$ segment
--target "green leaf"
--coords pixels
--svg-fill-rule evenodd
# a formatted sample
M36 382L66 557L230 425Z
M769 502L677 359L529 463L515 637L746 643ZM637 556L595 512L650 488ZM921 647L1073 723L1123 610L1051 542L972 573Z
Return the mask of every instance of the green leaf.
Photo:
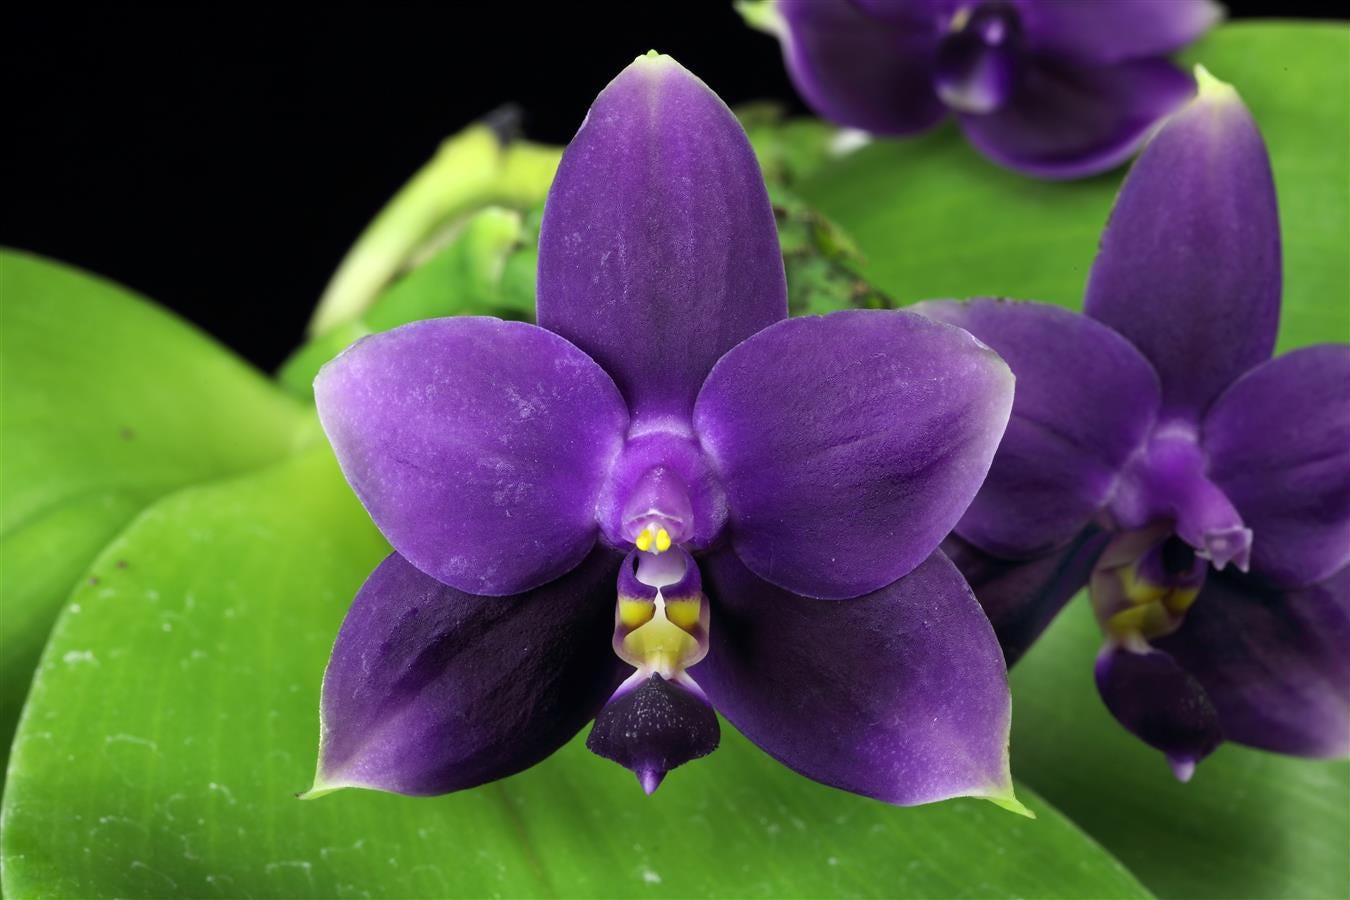
M0 765L40 652L60 606L97 552L148 503L174 489L269 464L292 450L297 427L305 421L299 408L235 357L191 327L108 282L29 255L0 250L0 392L5 397L0 425L0 588Z
M586 752L579 740L536 769L501 783L443 798L413 799L351 790L305 803L292 796L309 785L316 749L318 688L326 657L351 595L387 548L345 486L327 450L320 448L266 473L176 493L146 512L93 565L98 584L82 584L53 633L16 744L3 814L3 878L8 896L576 896L837 896L841 895L1034 896L1142 896L1141 888L1123 868L1033 794L1028 800L1041 817L1033 822L972 800L907 811L831 790L790 773L729 730L718 752L673 774L653 799L644 797L629 772Z
M817 172L798 187L804 197L847 230L868 260L860 270L875 286L905 304L923 299L996 295L1039 300L1078 309L1097 243L1122 175L1118 172L1075 183L1037 182L1003 170L979 157L952 126L914 140L877 142ZM1186 62L1202 62L1216 77L1234 84L1257 119L1270 150L1279 196L1284 248L1285 300L1280 349L1311 341L1350 338L1350 108L1350 81L1345 74L1350 51L1350 28L1330 24L1240 23L1224 26L1186 53Z
M542 202L560 159L562 149L520 141L506 142L486 124L479 124L446 139L431 160L409 180L369 224L336 270L310 321L310 333L317 338L361 318L382 291L402 273L415 266L478 209L494 204L525 208Z
M1162 897L1263 898L1350 897L1350 762L1295 759L1227 744L1200 764L1190 784L1181 784L1172 777L1162 756L1124 732L1102 705L1093 684L1092 667L1101 639L1086 596L1081 596L1063 613L1013 672L1014 709L1013 770L1118 856L1148 886Z
M416 259L414 267L381 290L358 318L330 328L297 350L283 365L278 374L279 383L297 397L312 399L312 382L320 367L352 342L364 336L422 319L458 315L492 315L504 318L529 319L534 313L534 272L537 260L537 214L526 215L511 209L489 206L466 217L438 244L425 248L426 259Z
M1014 771L1122 858L1149 887L1164 897L1350 896L1350 871L1345 856L1350 837L1350 764L1289 759L1229 745L1201 764L1191 785L1176 784L1159 755L1130 738L1109 718L1092 687L1092 662L1100 641L1085 598L1079 597L1014 672ZM1031 182L981 160L952 129L912 141L878 143L823 169L799 187L806 197L849 231L867 260L860 269L883 290L904 301L989 294L1044 300L1079 309L1088 271L1121 176L1117 173L1071 184ZM1285 287L1280 349L1350 337L1350 81L1345 76L1350 30L1340 25L1244 23L1223 27L1185 55L1235 85L1259 122L1270 150L1279 193L1284 254Z

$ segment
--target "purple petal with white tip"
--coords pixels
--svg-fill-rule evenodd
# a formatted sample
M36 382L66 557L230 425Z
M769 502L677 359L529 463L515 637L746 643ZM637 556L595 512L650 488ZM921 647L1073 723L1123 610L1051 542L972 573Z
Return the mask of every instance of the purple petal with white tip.
M529 590L562 575L586 557L597 537L595 508L609 464L619 450L628 419L623 401L609 377L584 353L556 335L530 324L465 317L421 321L360 340L323 368L314 385L319 415L346 477L384 535L401 555L427 574L463 591L483 595L507 595Z
M1016 91L1000 109L983 115L961 114L958 119L968 139L983 155L1017 172L1046 179L1072 179L1106 171L1124 162L1141 147L1159 121L1180 107L1193 92L1192 80L1164 59L1133 60L1106 66L1075 63L1062 58L1040 55L1025 59Z
M970 585L995 630L1009 668L1020 659L1070 599L1087 584L1098 557L1109 539L1109 534L1087 528L1063 547L1038 557L1022 560L1006 560L987 554L954 534L942 543L942 549L957 566Z
M1350 564L1350 378L1350 345L1321 345L1295 351L1260 365L1235 382L1211 407L1203 423L1202 442L1209 458L1209 475L1232 500L1253 532L1252 569L1266 580L1289 587L1319 581Z
M1208 405L1238 376L1271 357L1278 325L1281 285L1280 237L1275 190L1265 145L1249 113L1234 90L1201 72L1199 96L1161 128L1129 173L1118 196L1089 278L1084 311L1130 339L1152 363L1162 381L1164 417L1179 417L1197 423Z
M743 129L726 105L705 84L669 57L649 55L630 64L596 99L582 127L565 152L547 201L540 236L537 322L576 343L611 374L637 417L674 417L686 422L700 384L717 359L734 345L787 314L783 265L773 216L760 170Z
M1223 18L1223 8L1210 0L1052 0L1023 4L1020 9L1023 24L1029 40L1037 48L1076 58L1100 62L1116 62L1131 58L1168 55L1197 39Z
M1168 654L1155 650L1138 652L1109 643L1098 657L1095 673L1098 690L1107 708L1122 725L1146 743L1164 753L1176 777L1183 782L1189 780L1197 763L1215 750L1224 738L1218 714L1201 684Z
M1012 375L997 355L962 330L904 311L846 311L782 322L744 342L718 362L698 398L694 425L726 488L732 544L744 563L761 578L802 595L834 599L854 597L886 586L925 560L960 518L986 474L1012 405Z
M793 81L807 103L821 116L835 123L885 135L909 134L932 127L946 115L946 108L933 87L932 74L936 59L939 24L936 15L909 14L872 14L845 0L783 0L777 5L784 27L782 37L785 60ZM886 10L899 12L909 5L890 4Z
M1266 587L1253 577L1227 573L1211 574L1180 630L1155 642L1201 683L1216 709L1227 739L1275 752L1314 757L1350 756L1350 574L1350 567L1317 584L1288 592Z
M956 528L956 533L985 552L1008 560L1043 556L1077 537L1111 493L1121 467L1144 442L1160 403L1157 376L1136 349L1112 330L1084 316L1044 304L982 299L968 302L930 301L911 308L916 312L965 329L998 352L1017 377L1012 414L986 481Z
M360 590L340 630L324 679L320 760L313 795L345 787L360 787L413 795L433 795L468 788L510 775L537 763L567 742L601 707L628 669L609 650L614 586L621 557L598 549L571 573L545 586L520 596L496 598L467 595L430 578L395 553L381 563Z
M715 612L709 656L690 671L717 709L745 735L783 764L818 782L891 803L909 806L963 795L1009 801L1013 793L1007 757L1011 708L1004 664L993 630L954 565L937 551L903 579L846 605L797 596L758 579L730 551L706 559L704 573Z

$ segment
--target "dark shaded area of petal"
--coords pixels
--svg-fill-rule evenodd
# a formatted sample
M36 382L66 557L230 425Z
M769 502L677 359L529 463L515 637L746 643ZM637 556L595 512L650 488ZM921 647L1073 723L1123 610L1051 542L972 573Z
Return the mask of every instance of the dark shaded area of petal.
M1205 687L1228 739L1275 752L1316 757L1339 757L1350 753L1350 567L1316 585L1285 592L1261 586L1256 579L1228 572L1212 573L1179 632L1155 641Z
M1137 60L1106 66L1079 64L1048 56L1028 56L1019 87L1005 106L988 115L960 115L961 126L974 146L992 160L1024 174L1047 179L1077 178L1113 169L1135 153L1161 119L1179 108L1193 92L1192 80L1169 62L1158 59Z
M1197 39L1222 19L1223 7L1209 0L1051 0L1024 4L1020 10L1024 29L1030 42L1037 48L1089 61L1116 62L1139 57L1168 55Z
M1246 107L1231 88L1206 77L1197 98L1169 120L1141 154L1121 188L1090 275L1084 310L1130 339L1152 363L1162 381L1164 415L1197 422L1213 399L1239 376L1270 357L1276 339L1281 291L1280 238L1275 189L1265 145Z
M1010 667L1020 659L1070 599L1087 584L1096 561L1109 539L1109 534L1088 528L1062 547L1039 557L1021 560L1006 560L987 554L954 534L942 543L942 549L957 566L970 585L994 628L1004 653L1006 664Z
M1010 797L1007 753L1010 701L1003 661L993 630L954 565L937 551L905 578L850 603L833 603L793 595L758 579L731 552L722 552L705 560L704 578L714 605L710 655L690 671L717 708L738 729L781 763L821 783L892 803L912 805L958 796Z
M588 749L633 771L647 794L652 793L670 770L711 753L720 743L720 727L716 715L707 701L676 681L668 681L657 673L634 686L619 691L601 710L586 741Z
M909 134L929 128L943 118L947 111L932 84L940 24L935 16L870 15L847 0L783 0L777 6L786 27L783 37L785 62L795 85L805 100L820 116L838 124L886 135Z
M498 596L529 590L564 574L584 558L596 540L595 505L610 463L618 452L628 420L622 399L607 375L579 349L541 327L486 318L464 317L421 321L360 340L323 368L314 385L320 419L348 481L394 549L425 573L463 591Z
M361 787L414 795L442 794L499 779L536 764L567 742L601 707L627 669L610 651L614 588L621 556L598 550L567 576L526 594L502 598L471 596L432 580L395 553L379 565L358 594L335 643L323 685L320 761L315 790Z
M1319 582L1350 563L1350 345L1321 345L1297 350L1262 364L1235 382L1211 407L1203 423L1202 442L1209 459L1209 477L1222 488L1253 532L1252 571L1268 581L1288 586Z
M672 416L686 421L699 387L716 360L737 343L787 315L785 278L775 223L760 170L742 127L724 103L705 84L669 57L647 56L632 63L598 96L581 128L565 152L547 201L540 237L537 321L584 349L612 375L636 416Z
M1203 686L1168 654L1157 650L1137 652L1109 644L1098 657L1095 669L1097 688L1107 708L1122 725L1146 743L1164 753L1178 779L1187 782L1199 761L1213 752L1224 739L1219 717Z
M982 299L964 303L941 301L918 304L913 311L966 329L999 353L1012 370L1017 381L1011 417L985 482L955 532L984 551L1010 560L1043 555L1076 538L1109 496L1121 467L1145 441L1160 402L1157 376L1135 347L1109 328L1079 314L1045 304Z
M727 492L732 542L745 564L760 577L805 596L852 598L889 584L927 558L956 523L981 484L1006 423L1012 399L1012 375L996 354L959 329L904 311L847 311L783 322L740 345L717 364L698 399L694 426L720 473Z

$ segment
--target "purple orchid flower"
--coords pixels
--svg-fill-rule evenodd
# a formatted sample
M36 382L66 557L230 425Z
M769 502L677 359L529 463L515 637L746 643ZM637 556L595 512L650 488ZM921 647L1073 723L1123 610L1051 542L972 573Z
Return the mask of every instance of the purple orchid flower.
M1124 182L1090 276L1083 315L1044 305L991 300L922 303L921 312L968 329L1005 356L1019 379L1012 419L985 485L947 544L988 610L1012 663L1086 581L1107 642L1096 666L1096 681L1106 706L1127 729L1166 755L1181 781L1224 739L1287 754L1333 758L1350 750L1350 345L1317 345L1273 358L1280 304L1281 259L1275 188L1264 142L1236 92L1199 69L1200 95L1159 130Z
M349 482L395 550L361 588L337 638L323 684L321 750L314 794L350 785L424 796L471 787L520 771L553 753L594 717L588 747L634 771L649 793L673 767L713 751L719 739L718 711L776 759L817 781L901 805L972 794L1015 808L1007 760L1010 699L997 636L955 566L938 549L985 476L1011 408L1011 373L995 354L964 331L911 313L855 311L788 321L782 257L763 179L742 128L714 92L669 58L650 54L630 66L601 93L561 162L541 226L537 326L485 318L432 319L366 338L325 367L315 383L319 415Z
M1194 94L1191 79L1164 58L1202 35L1221 18L1222 8L1209 0L777 0L768 15L759 16L781 40L789 73L806 101L822 118L879 135L905 135L926 131L952 114L975 149L996 163L1027 175L1050 179L1077 178L1111 169L1132 156L1159 122Z

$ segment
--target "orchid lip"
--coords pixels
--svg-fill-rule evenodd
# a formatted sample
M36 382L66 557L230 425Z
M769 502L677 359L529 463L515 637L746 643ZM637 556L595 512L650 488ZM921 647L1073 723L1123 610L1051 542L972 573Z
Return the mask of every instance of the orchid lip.
M684 677L687 669L703 659L708 650L709 609L696 562L683 548L675 547L670 552L656 553L634 549L625 560L619 574L613 645L615 654L640 672L660 674L669 680Z
M1103 630L1109 639L1135 652L1146 652L1150 641L1174 632L1180 627L1187 611L1196 600L1206 580L1208 564L1204 557L1173 533L1169 525L1162 523L1152 527L1119 535L1104 549L1091 578L1091 599Z
M715 716L704 693L686 670L706 657L709 646L709 606L695 560L678 545L668 552L631 551L619 571L613 645L615 654L635 669L599 713L586 745L593 751L633 770L646 794L654 792L670 769L711 752L717 745L719 732Z

